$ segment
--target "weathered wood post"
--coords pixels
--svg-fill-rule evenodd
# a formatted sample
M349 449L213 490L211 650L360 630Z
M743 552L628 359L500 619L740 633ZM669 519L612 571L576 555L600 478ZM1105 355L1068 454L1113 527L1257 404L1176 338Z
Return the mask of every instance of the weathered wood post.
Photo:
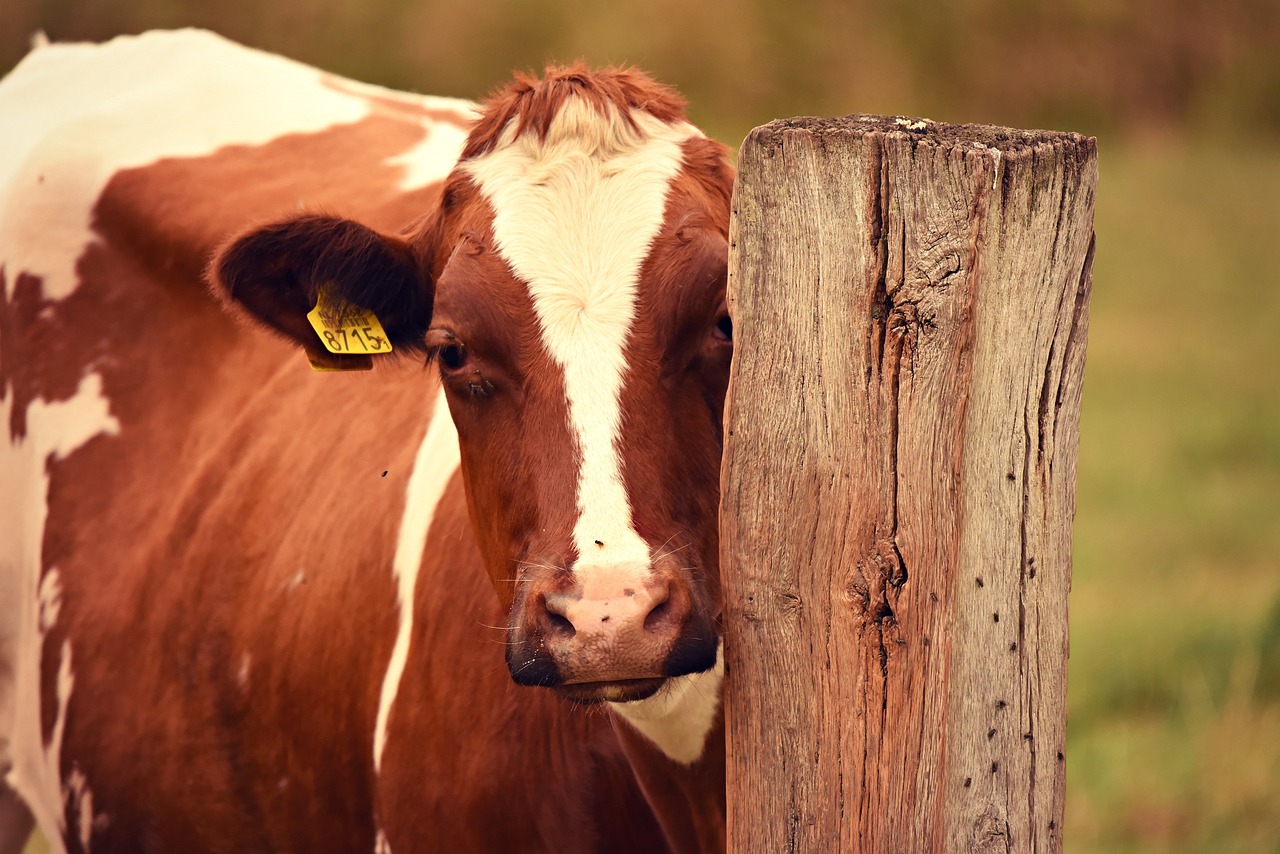
M728 287L736 337L729 403L722 508L722 562L727 605L729 846L731 852L884 852L1059 851L1065 786L1067 617L1078 426L1091 280L1096 142L1084 136L857 116L773 122L750 133L740 152Z

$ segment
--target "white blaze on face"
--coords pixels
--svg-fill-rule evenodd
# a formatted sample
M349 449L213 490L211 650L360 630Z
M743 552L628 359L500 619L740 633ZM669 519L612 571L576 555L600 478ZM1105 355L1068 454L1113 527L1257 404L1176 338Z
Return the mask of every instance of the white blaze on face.
M578 518L572 535L580 558L576 572L590 566L649 565L649 547L634 529L618 453L625 344L633 322L640 269L663 222L667 188L682 166L682 142L700 133L686 122L669 125L641 112L635 115L640 134L614 114L604 117L587 101L573 99L562 107L544 140L530 132L515 138L514 125L509 125L493 151L463 164L494 210L493 234L498 252L527 286L540 324L543 344L564 372L570 427L579 449Z

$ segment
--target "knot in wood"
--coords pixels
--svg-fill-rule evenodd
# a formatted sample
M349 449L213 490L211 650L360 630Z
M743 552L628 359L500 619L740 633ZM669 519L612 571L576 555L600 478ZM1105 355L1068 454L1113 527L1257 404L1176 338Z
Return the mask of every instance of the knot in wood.
M973 826L970 850L971 852L1006 852L1008 848L1008 831L1006 822L994 807L988 806L976 820Z
M918 306L913 302L902 302L893 306L889 313L887 323L890 330L901 333L913 330L920 325L920 316Z
M896 546L892 539L879 539L875 551L858 561L855 573L846 586L846 596L853 605L863 625L896 625L895 607L902 587L908 579L906 567Z

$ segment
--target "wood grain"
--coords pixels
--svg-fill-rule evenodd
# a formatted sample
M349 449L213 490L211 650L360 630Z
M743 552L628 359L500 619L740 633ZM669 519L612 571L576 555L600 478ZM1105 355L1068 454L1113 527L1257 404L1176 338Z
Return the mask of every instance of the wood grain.
M722 565L726 602L729 848L733 852L1060 851L1063 807L1068 598L1078 425L1091 279L1096 143L1078 135L852 116L775 122L751 132L741 150L732 224L729 289L735 336L722 489Z

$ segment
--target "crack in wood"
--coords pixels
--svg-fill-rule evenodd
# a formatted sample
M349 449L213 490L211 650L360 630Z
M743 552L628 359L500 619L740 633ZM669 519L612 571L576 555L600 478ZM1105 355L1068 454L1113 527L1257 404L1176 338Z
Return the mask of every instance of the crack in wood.
M1062 358L1064 369L1059 375L1059 382L1054 394L1055 410L1055 441L1058 422L1058 414L1064 403L1064 391L1069 374L1067 368L1072 365L1077 350L1084 347L1087 333L1085 317L1087 313L1092 284L1092 269L1096 244L1096 235L1091 235L1085 258L1077 282L1071 323Z
M817 348L800 373L783 357L735 361L735 393L755 407L736 411L739 420L772 405L804 429L776 436L743 468L752 431L739 428L737 470L727 465L725 500L739 520L727 530L777 563L777 581L751 587L735 626L726 620L726 644L736 643L735 675L749 684L786 685L785 696L747 706L734 690L725 694L730 741L749 735L751 747L729 755L740 785L766 777L773 783L730 799L731 824L749 811L759 818L751 832L730 831L735 850L1060 850L1061 764L1039 756L1038 742L1060 748L1062 734L1054 697L1060 619L1053 598L1064 580L1063 545L1048 530L1061 524L1063 494L1052 469L1071 463L1092 254L1081 269L1093 186L1063 188L1094 162L1078 139L1065 168L1055 148L1061 136L1004 131L967 138L959 161L934 129L901 139L854 120L796 120L766 139L754 131L741 155L739 217L752 220L733 232L736 257L747 259L731 283L760 292L734 308L769 316L787 304L771 284L788 278L804 306L785 315L788 328ZM759 514L760 482L783 501L806 502L798 524ZM994 176L988 151L971 157L975 138L1000 153ZM735 560L750 560L750 553L729 547Z
M888 253L887 239L888 205L887 190L888 180L883 141L876 136L869 140L870 165L868 170L871 184L868 198L869 244L875 259L869 270L874 279L869 289L870 295L868 342L865 366L865 380L868 387L873 385L874 369L883 363L887 317L892 306L887 293Z

